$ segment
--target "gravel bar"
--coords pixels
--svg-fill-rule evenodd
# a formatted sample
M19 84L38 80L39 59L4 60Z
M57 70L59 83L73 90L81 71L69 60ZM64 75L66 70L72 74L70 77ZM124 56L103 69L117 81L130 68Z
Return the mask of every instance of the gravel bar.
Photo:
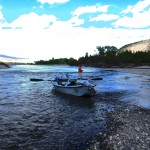
M148 109L141 108L136 106L130 106L126 108L121 108L118 110L109 114L108 115L107 131L101 132L96 139L93 140L93 144L92 145L88 150L150 150L150 110Z

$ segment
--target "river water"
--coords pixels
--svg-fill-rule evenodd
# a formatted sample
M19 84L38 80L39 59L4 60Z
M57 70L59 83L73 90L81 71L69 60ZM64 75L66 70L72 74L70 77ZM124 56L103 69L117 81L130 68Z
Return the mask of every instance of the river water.
M1 69L0 72L0 149L13 150L35 149L36 150L83 150L89 147L93 138L97 136L99 132L104 131L107 127L107 113L113 111L114 111L123 106L130 105L137 105L146 109L150 109L150 77L141 75L117 72L106 69L86 67L83 67L84 72L81 76L85 78L92 77L102 77L104 80L97 80L93 81L96 86L96 94L90 97L76 97L55 92L50 81L46 81L47 80L54 79L55 74L62 74L65 72L70 76L78 76L77 71L77 67L61 66L45 66L23 65L19 65L17 66L13 66L9 69ZM45 81L35 82L30 81L30 78L37 78L44 79Z

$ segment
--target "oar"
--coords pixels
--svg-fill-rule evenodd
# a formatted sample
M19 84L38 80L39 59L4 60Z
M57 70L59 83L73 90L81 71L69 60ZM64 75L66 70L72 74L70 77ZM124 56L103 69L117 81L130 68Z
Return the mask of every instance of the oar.
M89 80L102 80L104 78L98 77L96 78L92 78Z
M102 80L104 78L98 77L96 78L88 78L90 79L84 78L77 78L80 80Z
M56 80L48 80L36 78L31 78L30 81L38 82L41 81L58 81ZM96 78L92 78L89 80L102 80L103 78L98 77ZM64 82L68 80L69 79L60 79L58 80ZM81 80L87 80L89 79L82 78L78 78Z
M56 80L48 80L36 78L31 78L30 81L36 81L34 82L45 81L58 81ZM69 79L60 79L58 80L63 82L64 80L64 82L68 80Z
M34 82L43 81L55 81L53 80L47 80L34 78L31 78L30 81L36 81Z

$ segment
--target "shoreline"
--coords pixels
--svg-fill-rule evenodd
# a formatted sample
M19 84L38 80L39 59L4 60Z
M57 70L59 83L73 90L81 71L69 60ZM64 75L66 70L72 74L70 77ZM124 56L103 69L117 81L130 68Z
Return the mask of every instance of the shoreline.
M141 75L150 76L150 67L148 66L143 67L145 66L141 67L129 68L110 68L109 70L120 72L124 72L133 74L137 74Z
M108 113L107 122L107 129L104 131L99 133L97 137L92 141L92 144L88 150L118 150L129 149L144 150L149 149L150 143L150 109L149 109L127 104L128 105L125 105L119 109L113 112ZM114 68L108 69L112 71L131 73L129 74L135 74L147 76L150 76L150 68L149 66L147 67L125 68Z
M107 128L103 133L101 131L98 135L98 138L94 139L92 146L87 150L110 150L129 149L144 150L149 149L150 133L150 110L148 109L141 108L137 106L125 106L114 112L108 113Z

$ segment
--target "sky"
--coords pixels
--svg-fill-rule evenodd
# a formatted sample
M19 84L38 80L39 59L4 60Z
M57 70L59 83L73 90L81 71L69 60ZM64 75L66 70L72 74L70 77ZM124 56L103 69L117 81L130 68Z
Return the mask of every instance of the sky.
M98 52L96 48L98 46L115 46L119 48L127 44L135 42L142 40L150 39L150 0L77 0L0 0L0 54L8 55L10 56L22 58L28 58L31 60L48 60L54 58L70 58L72 57L76 59L86 54L93 55Z

